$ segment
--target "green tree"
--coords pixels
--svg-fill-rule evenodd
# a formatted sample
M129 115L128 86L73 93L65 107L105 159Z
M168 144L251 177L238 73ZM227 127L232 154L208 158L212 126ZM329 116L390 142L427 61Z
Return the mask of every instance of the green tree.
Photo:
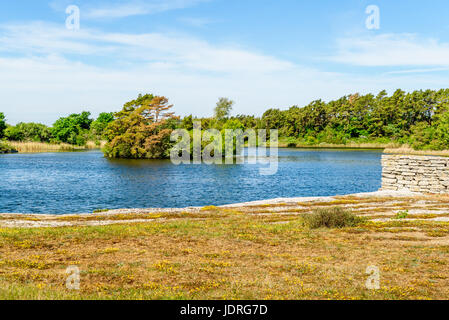
M410 140L411 146L415 149L427 149L431 148L431 144L435 137L435 128L431 127L428 123L423 121L416 124L411 127L411 133Z
M115 114L115 118L125 117L134 111L139 107L143 105L145 101L151 101L155 96L151 94L144 94L146 95L139 94L137 98L126 103L124 105L123 109Z
M140 105L136 105L133 101L133 110L129 109L130 104L125 104L124 109L116 114L116 119L109 124L105 131L105 135L108 141L104 149L105 155L110 158L154 159L167 158L170 156L170 150L172 146L170 139L171 132L176 128L178 118L169 110L173 107L168 104L168 99L163 97L147 95L148 99L143 99L139 101Z
M4 130L5 130L7 126L6 125L5 117L4 113L0 112L0 139L4 137Z
M255 116L243 115L238 115L235 117L231 117L231 119L236 119L240 121L243 125L245 129L253 128L254 129L256 128L258 124L258 120Z
M279 129L283 127L285 123L284 122L284 114L278 109L269 109L263 114L262 119L263 124L265 128L269 130L272 129Z
M445 112L439 117L437 125L435 134L436 134L438 144L437 148L440 149L449 149L449 112Z
M214 110L214 116L216 120L221 121L222 121L228 118L235 102L227 98L219 98L219 101L218 101Z
M5 131L5 135L8 140L19 141L49 142L52 136L51 129L43 124L35 123L19 123L15 126L9 126Z
M241 120L235 119L230 119L228 120L227 120L223 127L223 130L236 130L241 129L243 132L245 129L244 125L239 121Z
M56 141L61 142L77 145L84 145L86 142L90 126L93 121L90 117L90 112L83 112L80 114L72 114L67 117L63 117L57 120L54 124L52 130L52 134Z
M17 126L8 126L4 132L4 136L9 140L14 141L24 141L24 132Z
M91 127L92 133L95 137L101 139L103 136L104 131L108 125L108 124L114 120L114 115L111 111L110 113L100 113L97 119L91 123Z
M191 115L184 117L181 123L181 128L183 128L189 131L192 130L193 130L193 116Z

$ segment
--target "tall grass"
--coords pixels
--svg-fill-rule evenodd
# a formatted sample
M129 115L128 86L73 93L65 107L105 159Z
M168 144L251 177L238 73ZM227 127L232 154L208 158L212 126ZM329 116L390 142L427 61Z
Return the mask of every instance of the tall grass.
M88 141L85 146L88 149L101 149L106 145L106 141Z
M433 156L431 155L438 156L449 156L449 150L415 150L408 145L403 145L403 146L396 148L386 148L383 153L396 154L419 155L426 155Z
M314 145L301 144L301 143L296 145L296 147L301 148L345 148L352 149L350 148L357 149L377 149L394 148L400 146L400 144L392 143L393 142L387 143L377 143L375 142L371 143L367 143L369 142L363 143L349 142L345 144L340 144L322 143Z
M301 140L293 138L279 137L279 147L285 147L308 148L331 148L354 149L378 149L393 148L397 148L401 147L401 144L396 142L390 141L349 141L346 143L337 144L335 143L320 142L312 143L307 143Z
M7 143L15 149L21 153L27 153L50 152L55 152L74 151L90 149L100 149L104 145L104 141L98 144L90 140L85 146L77 146L64 143L55 144L38 142L25 142L11 141Z
M346 144L341 144L321 143L317 144L291 143L286 143L280 142L279 145L281 147L285 147L308 148L330 148L353 149L377 149L396 148L400 146L400 144L392 143L360 143L350 142Z

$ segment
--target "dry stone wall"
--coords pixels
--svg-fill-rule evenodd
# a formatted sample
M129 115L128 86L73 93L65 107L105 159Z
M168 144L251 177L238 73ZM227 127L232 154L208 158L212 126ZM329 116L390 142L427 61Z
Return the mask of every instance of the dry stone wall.
M449 193L449 158L443 157L426 156L404 155L382 155L382 190L407 190L415 192L430 193Z

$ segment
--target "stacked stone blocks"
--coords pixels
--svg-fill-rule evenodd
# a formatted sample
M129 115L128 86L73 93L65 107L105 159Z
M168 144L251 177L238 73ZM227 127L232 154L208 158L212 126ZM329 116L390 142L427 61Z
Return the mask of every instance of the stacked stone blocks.
M385 155L382 156L382 190L406 190L415 192L441 194L449 193L449 158L444 157L405 155Z

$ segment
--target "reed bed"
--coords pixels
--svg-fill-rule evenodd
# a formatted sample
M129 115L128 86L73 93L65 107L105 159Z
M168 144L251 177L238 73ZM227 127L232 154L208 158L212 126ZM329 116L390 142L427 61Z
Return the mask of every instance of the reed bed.
M22 153L27 153L50 152L56 152L73 151L91 149L99 149L103 147L105 143L101 142L99 145L92 141L90 141L84 146L76 146L64 143L55 144L38 142L25 142L11 141L7 143L19 152Z
M93 141L88 141L85 146L88 149L101 149L106 145L106 141L101 141L97 142Z

